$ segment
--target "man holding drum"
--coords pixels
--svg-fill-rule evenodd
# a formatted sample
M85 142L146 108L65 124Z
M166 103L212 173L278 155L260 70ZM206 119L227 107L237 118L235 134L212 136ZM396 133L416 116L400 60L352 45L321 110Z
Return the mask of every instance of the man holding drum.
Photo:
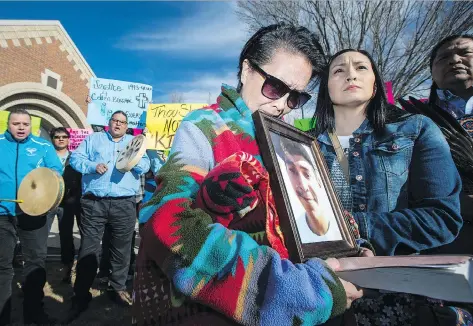
M135 152L142 156L136 160L136 155L129 158L129 162L136 162L125 169L115 167L117 160L122 164L123 153L136 153L127 146L134 136L125 134L128 126L128 119L125 113L121 111L115 111L109 121L109 130L105 132L96 132L87 137L71 155L70 163L73 168L83 174L82 181L82 188L83 196L81 200L82 213L81 218L81 244L76 272L77 277L74 286L74 296L68 318L69 322L76 318L82 311L86 310L91 299L90 290L97 272L100 243L106 224L111 228L110 256L111 268L109 295L113 301L126 306L131 305L131 299L126 289L126 283L129 264L132 238L136 220L136 203L135 196L140 185L140 175L146 173L150 167L150 160L146 154L142 154L142 150Z
M1 181L0 192L0 303L1 314L0 319L0 325L10 324L11 298L11 286L14 273L12 264L17 234L21 243L24 260L23 273L24 277L23 286L24 299L23 308L24 324L51 324L55 322L44 312L42 300L44 296L43 290L46 280L45 262L47 255L47 249L48 229L46 221L46 212L37 216L31 216L24 213L14 200L22 199L30 202L32 198L17 198L17 194L24 178L28 173L37 168L44 167L56 170L59 179L62 172L62 165L52 145L44 139L31 135L31 116L25 109L18 109L11 112L8 118L8 129L4 134L0 134L0 152L2 156L0 163L0 177ZM42 188L45 184L33 184L33 188ZM39 202L43 200L39 197L32 200ZM35 197L32 193L30 197Z

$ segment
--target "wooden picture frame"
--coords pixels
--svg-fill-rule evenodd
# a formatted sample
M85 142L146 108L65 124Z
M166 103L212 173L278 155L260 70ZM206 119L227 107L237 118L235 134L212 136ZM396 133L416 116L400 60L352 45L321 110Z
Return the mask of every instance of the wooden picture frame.
M256 139L258 143L264 164L270 175L270 183L279 217L282 230L291 261L296 263L303 262L312 257L322 258L355 256L358 252L354 234L348 226L344 216L342 206L329 175L328 167L318 145L316 138L278 119L257 111L253 115L256 132Z

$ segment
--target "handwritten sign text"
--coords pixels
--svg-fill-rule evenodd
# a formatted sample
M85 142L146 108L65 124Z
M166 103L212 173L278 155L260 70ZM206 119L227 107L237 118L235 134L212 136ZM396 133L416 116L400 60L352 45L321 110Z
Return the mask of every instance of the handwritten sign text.
M146 110L152 99L152 87L149 85L92 77L90 80L90 87L89 96L91 100L88 107L87 121L91 124L103 126L107 126L113 112L120 110L125 112L128 117L128 127L133 128L144 129L146 120Z
M70 152L76 149L85 138L93 132L91 129L81 129L67 128L70 134L69 144L68 148Z
M149 104L146 122L146 126L148 130L147 136L148 142L148 149L169 150L171 146L175 134L183 118L191 111L207 106L207 104L172 103L174 104Z

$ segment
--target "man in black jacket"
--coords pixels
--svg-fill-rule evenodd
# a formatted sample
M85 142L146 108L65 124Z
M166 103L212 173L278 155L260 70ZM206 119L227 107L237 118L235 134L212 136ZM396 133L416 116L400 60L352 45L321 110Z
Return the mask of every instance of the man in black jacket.
M70 153L68 149L70 134L66 128L62 127L54 128L50 131L51 140L62 163L64 168L63 175L65 186L64 198L58 208L48 214L49 230L55 215L58 217L61 252L61 260L64 265L64 271L63 282L67 283L71 283L71 273L75 255L75 250L73 234L74 216L76 216L77 224L80 225L80 217L81 179L82 175L73 169L69 164Z
M433 81L429 98L429 103L435 104L455 118L470 136L473 137L473 35L452 35L440 41L431 52L430 64ZM464 223L457 238L451 243L441 247L429 250L430 253L441 254L473 254L473 180L470 174L466 175L457 164L462 180L462 191L460 195L461 211ZM449 143L453 150L454 146L455 139L451 139Z

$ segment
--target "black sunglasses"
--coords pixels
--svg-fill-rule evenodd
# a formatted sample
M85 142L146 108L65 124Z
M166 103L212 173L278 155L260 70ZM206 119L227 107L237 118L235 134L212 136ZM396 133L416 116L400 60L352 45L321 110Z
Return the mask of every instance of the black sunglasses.
M277 100L289 93L287 100L287 106L291 109L298 109L300 108L311 99L311 95L305 92L300 92L295 90L291 90L284 82L277 78L267 73L261 68L253 62L249 61L250 65L259 73L265 78L261 91L262 95L272 100Z
M66 135L62 136L55 136L52 138L57 139L68 139L70 138Z

